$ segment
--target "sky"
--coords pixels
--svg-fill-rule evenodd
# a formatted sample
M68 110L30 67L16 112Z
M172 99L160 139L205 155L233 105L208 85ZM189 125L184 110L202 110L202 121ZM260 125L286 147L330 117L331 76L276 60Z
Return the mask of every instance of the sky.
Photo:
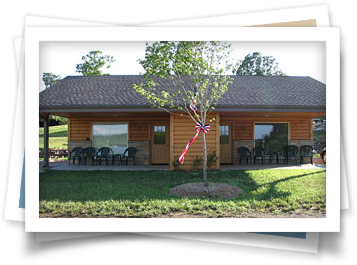
M99 42L80 42L63 41L59 42L40 42L40 63L39 90L42 91L45 87L42 80L42 74L48 72L59 75L63 78L70 75L82 75L76 71L76 65L83 62L81 58L91 51L98 50L102 51L104 55L111 55L116 60L109 69L103 69L103 73L108 73L112 75L138 75L144 72L142 66L138 63L138 59L144 59L145 53L145 42L113 42L107 42L103 41ZM289 76L309 76L326 84L326 55L326 51L325 42L309 42L305 41L293 42L277 42L273 41L267 42L262 42L236 41L231 43L233 51L231 54L232 59L241 60L249 53L260 52L264 55L269 56L273 56L279 64L281 70Z

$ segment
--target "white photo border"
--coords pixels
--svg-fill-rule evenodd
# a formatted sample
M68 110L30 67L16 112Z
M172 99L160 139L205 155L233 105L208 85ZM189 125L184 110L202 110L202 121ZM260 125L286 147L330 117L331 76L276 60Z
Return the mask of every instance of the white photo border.
M253 28L231 27L166 27L162 28L152 27L105 27L40 27L32 28L26 27L25 32L25 138L26 162L26 209L25 214L26 232L248 232L253 231L276 232L340 232L340 83L340 34L338 28ZM209 40L224 41L326 41L326 95L327 99L326 114L327 118L326 138L329 151L329 161L334 161L327 166L326 177L326 218L39 218L39 184L38 161L39 87L38 79L39 73L39 42L44 41L158 41L156 40L179 41Z

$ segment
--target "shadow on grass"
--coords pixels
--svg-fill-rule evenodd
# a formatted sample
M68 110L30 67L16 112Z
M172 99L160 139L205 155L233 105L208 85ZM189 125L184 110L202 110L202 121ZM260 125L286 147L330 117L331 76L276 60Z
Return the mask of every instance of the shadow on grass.
M79 202L94 201L125 200L141 202L151 200L176 200L180 198L168 195L168 190L173 187L183 184L193 182L202 182L202 173L186 172L151 171L61 171L52 170L40 174L40 200L66 202L66 201ZM296 179L301 179L325 172L324 170L285 170L280 172L273 170L250 171L248 170L236 170L232 171L226 171L210 172L208 178L210 182L218 182L230 184L244 189L247 195L241 195L232 201L258 200L258 201L284 198L290 196L292 192L280 191L275 187L279 184L284 184ZM276 176L272 172L280 173L284 178ZM266 179L273 179L273 181L265 183ZM262 192L258 192L261 188Z

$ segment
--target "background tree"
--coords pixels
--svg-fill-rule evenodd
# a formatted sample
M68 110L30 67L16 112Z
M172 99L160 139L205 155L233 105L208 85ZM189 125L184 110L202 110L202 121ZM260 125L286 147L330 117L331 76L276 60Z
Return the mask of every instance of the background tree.
M286 74L282 72L279 68L279 64L273 56L264 56L259 52L254 52L245 56L244 60L239 60L233 72L236 75L248 75L269 76L285 76Z
M112 63L116 61L115 60L113 56L107 55L102 55L101 51L95 50L97 51L91 51L86 55L82 57L83 62L85 63L77 64L76 68L76 72L82 73L84 76L97 75L110 75L108 74L103 74L102 69L103 68L110 68Z
M206 124L208 116L223 95L228 89L228 85L232 82L232 78L225 74L229 67L228 58L231 51L229 44L222 42L189 42L156 42L150 45L146 45L145 60L138 60L145 70L144 78L145 82L134 86L137 92L144 96L154 107L161 108L175 115L187 116L197 123ZM207 154L205 134L202 131L203 149L203 180L206 187L208 186L207 177ZM155 77L160 77L170 82L173 89L166 91L165 88L159 86ZM197 109L191 110L190 105L194 99ZM174 112L176 110L180 112Z
M49 126L66 125L68 124L68 120L67 118L51 114L50 116L49 114ZM43 127L44 125L44 120L40 115L39 122L39 127Z
M46 89L52 86L56 83L62 79L60 75L56 75L51 72L47 73L43 73L43 75L42 79L45 85L45 87ZM50 115L50 120L49 118L50 125L60 125L67 124L68 122L67 118L62 117L54 115ZM44 119L40 118L40 127L43 127L43 120Z
M62 79L60 75L56 75L51 72L49 73L43 73L43 75L42 79L45 85L45 87L46 89L53 85Z

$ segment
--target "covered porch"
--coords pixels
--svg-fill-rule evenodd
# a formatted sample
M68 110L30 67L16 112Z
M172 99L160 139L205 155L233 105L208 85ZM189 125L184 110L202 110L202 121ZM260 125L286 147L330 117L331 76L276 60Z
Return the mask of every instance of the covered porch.
M69 118L68 127L68 149L69 153L74 147L100 147L105 146L110 147L115 151L119 147L121 152L127 147L133 147L137 149L137 165L133 168L149 170L170 168L174 169L172 163L179 155L186 143L191 140L194 133L194 123L189 119L158 111L144 112L133 111L123 112L83 112L72 110L68 112L52 112L51 114ZM211 124L211 130L207 135L207 149L209 154L215 151L218 158L212 169L229 168L234 169L291 168L291 165L270 165L266 163L262 166L258 160L256 165L239 165L239 157L238 148L244 146L253 154L253 148L261 144L267 151L268 143L277 150L280 145L295 145L299 147L306 145L313 145L313 132L312 119L326 114L322 112L274 112L270 110L262 112L240 111L215 112L211 114L215 119ZM186 170L192 170L193 161L197 157L202 157L202 146L200 136L191 147L186 157L185 162L180 168ZM49 146L49 123L48 118L50 113L41 113L44 120L44 165L45 170L58 164L50 163ZM90 166L64 165L60 167L64 170L78 170L86 168L90 170L131 170L130 167L102 166ZM112 135L97 135L95 131L102 131L109 126L114 127L119 125L125 128L124 133ZM259 127L268 128L272 136L258 132ZM293 164L298 168L308 166ZM262 141L258 135L265 137Z
M59 111L55 109L53 110L40 111L40 115L43 119L44 131L43 136L44 140L43 153L44 159L42 164L45 169L64 163L57 162L53 163L51 160L49 145L49 118L50 114L68 118L68 154L76 147L81 147L83 150L88 147L92 147L99 149L102 147L108 147L112 149L114 154L123 154L127 147L134 147L136 150L136 167L154 164L169 164L169 124L170 118L168 113L155 110L147 112L132 109L120 110L119 109L106 112L100 109L89 111L90 110L71 109ZM92 159L87 162L93 164ZM73 171L76 168L74 164ZM97 170L101 169L96 166Z

